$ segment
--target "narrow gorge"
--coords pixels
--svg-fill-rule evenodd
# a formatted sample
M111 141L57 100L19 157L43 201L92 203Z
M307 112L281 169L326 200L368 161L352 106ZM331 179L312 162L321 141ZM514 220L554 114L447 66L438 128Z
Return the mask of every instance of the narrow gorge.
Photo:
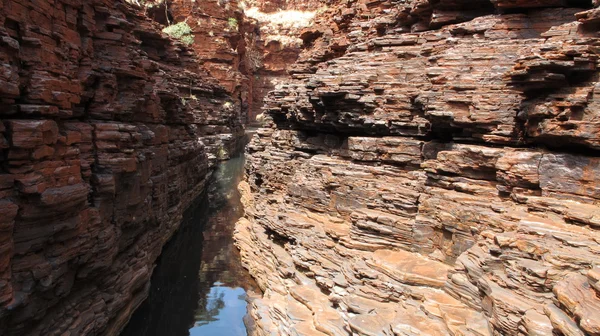
M0 335L353 335L513 335L600 336L600 95L600 0L0 0Z

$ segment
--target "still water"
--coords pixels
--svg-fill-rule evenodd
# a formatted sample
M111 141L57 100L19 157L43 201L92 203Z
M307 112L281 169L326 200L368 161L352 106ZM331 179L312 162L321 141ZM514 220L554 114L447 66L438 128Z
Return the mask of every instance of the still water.
M120 336L199 336L203 335L246 336L252 323L245 323L249 298L259 291L257 287L245 269L241 267L239 252L233 244L233 233L235 222L244 214L236 187L243 175L244 159L243 155L221 163L211 179L208 194L199 197L185 214L180 229L165 247L152 276L150 293L148 298L136 311Z

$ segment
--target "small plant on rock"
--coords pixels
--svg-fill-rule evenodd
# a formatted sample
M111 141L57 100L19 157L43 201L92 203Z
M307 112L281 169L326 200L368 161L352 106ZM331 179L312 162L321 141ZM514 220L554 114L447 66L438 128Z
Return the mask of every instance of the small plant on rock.
M228 154L226 150L221 146L217 151L216 155L217 159L222 160L226 159L228 156Z
M236 18L231 17L231 18L228 19L228 24L231 29L237 30L238 28L238 22Z
M179 22L179 23L165 27L162 31L166 34L173 38L179 39L183 43L189 46L189 45L193 44L194 40L194 36L191 27L185 22Z

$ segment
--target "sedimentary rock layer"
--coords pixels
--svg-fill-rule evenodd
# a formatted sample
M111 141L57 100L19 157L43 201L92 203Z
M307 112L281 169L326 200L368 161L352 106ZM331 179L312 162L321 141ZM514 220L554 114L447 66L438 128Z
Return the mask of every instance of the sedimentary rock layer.
M272 91L265 107L270 119L248 146L247 181L240 185L247 214L238 224L236 238L245 263L265 294L253 303L252 314L258 325L257 334L308 335L600 335L600 294L598 268L600 257L600 113L597 108L598 44L594 4L575 1L431 1L357 1L329 8L304 35L307 48L293 68L290 81Z
M317 1L309 1L305 0L297 1L274 2L261 0L244 1L244 13L248 22L254 22L256 29L246 52L246 57L254 75L251 81L252 87L252 93L249 117L249 121L253 123L261 112L265 99L269 91L273 90L277 84L287 81L287 69L295 63L302 49L303 41L300 37L302 30L312 24L312 20L317 12L325 6Z
M189 45L195 52L202 65L210 75L217 79L232 97L246 108L249 103L251 69L247 65L246 55L248 48L247 42L254 34L254 26L245 21L239 2L235 0L214 0L192 1L186 0L157 0L153 6L146 9L157 15L166 11L171 19L165 18L160 21L166 25L185 22L190 28L193 35L193 43Z
M124 2L104 0L0 1L0 196L0 335L58 335L117 334L133 310L146 296L149 277L161 248L178 226L183 210L202 191L211 162L231 151L241 131L239 106L233 103L225 91L200 68L193 52L160 32L161 27Z

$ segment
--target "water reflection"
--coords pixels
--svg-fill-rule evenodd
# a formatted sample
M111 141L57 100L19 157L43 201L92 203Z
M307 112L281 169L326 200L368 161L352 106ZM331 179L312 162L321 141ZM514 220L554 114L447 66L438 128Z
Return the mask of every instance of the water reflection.
M213 335L234 336L247 335L247 327L244 323L248 297L259 291L253 281L241 266L239 252L233 244L233 232L235 223L243 212L236 187L242 177L244 158L241 156L222 163L217 169L210 181L208 195L200 196L186 213L180 230L165 247L153 274L149 297L134 314L121 336L155 336Z
M242 288L237 288L223 287L217 284L210 289L207 305L205 310L201 310L199 315L196 316L196 322L193 328L190 329L190 335L194 336L207 335L238 335L242 336L247 334L246 327L243 322L246 314L246 291Z

